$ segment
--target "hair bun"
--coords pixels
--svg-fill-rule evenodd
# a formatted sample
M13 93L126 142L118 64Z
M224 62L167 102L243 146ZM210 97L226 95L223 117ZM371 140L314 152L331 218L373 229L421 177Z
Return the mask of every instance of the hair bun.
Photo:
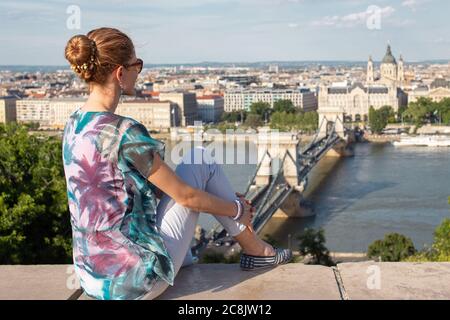
M104 84L107 80L113 70L118 66L127 64L135 53L133 44L130 38L125 34L117 29L113 28L102 27L92 30L85 35L75 35L68 41L65 50L65 57L74 71L79 77L87 82L94 82L100 84Z
M87 81L91 80L94 75L95 71L96 53L97 51L95 41L91 40L85 35L74 35L68 42L65 49L65 56L70 64L72 69L83 79Z

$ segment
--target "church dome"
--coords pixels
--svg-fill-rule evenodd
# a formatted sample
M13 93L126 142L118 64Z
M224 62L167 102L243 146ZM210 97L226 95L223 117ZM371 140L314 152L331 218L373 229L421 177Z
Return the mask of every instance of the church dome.
M397 64L395 57L392 54L391 48L390 45L388 45L386 53L382 61L382 63L387 64Z

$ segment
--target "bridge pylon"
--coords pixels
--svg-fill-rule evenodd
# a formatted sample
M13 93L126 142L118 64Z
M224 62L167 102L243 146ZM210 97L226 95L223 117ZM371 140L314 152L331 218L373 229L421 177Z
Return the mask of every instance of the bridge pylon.
M346 130L344 126L344 113L336 110L329 109L321 110L319 109L318 113L319 119L319 138L321 138L329 135L334 125L334 130L336 134L343 139L346 139Z
M271 201L277 204L273 211L275 216L292 217L304 217L312 215L311 210L302 206L303 199L302 194L306 187L306 178L302 179L299 178L299 163L298 159L299 147L299 140L297 134L287 134L279 133L275 139L260 139L256 142L259 163L253 179L248 186L246 194L254 195L255 200L259 205L258 207L263 211L267 210ZM274 195L275 201L268 196L264 197L263 194ZM258 193L263 195L258 199Z

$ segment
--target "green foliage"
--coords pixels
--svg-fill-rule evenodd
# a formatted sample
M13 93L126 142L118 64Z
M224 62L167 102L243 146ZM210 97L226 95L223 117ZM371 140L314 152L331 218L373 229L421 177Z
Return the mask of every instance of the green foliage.
M271 235L267 234L265 235L263 240L269 244L276 247L280 247L280 245L277 240L272 237Z
M390 106L383 106L377 111L381 113L381 115L382 119L386 121L388 123L394 123L396 122L395 113L392 107Z
M29 135L26 127L12 123L7 125L0 125L0 264L28 264L67 263L71 262L71 229L62 159L61 141L53 137L45 137L37 135Z
M240 261L240 252L237 252L233 254L226 257L224 254L217 252L208 252L210 253L205 253L200 259L199 263L209 264L210 263L221 263L232 264L239 263Z
M389 110L387 108L378 110L376 110L372 107L374 106L370 106L369 111L369 124L373 133L379 134L382 133L382 132L386 126L388 121Z
M275 102L274 103L273 112L278 112L295 113L296 111L296 109L294 105L291 100L279 100Z
M313 132L317 130L318 126L318 114L315 110L310 112L287 113L285 112L276 112L272 114L271 119L270 127L273 129L277 129L281 131L301 130L308 132Z
M238 111L226 112L222 113L221 120L225 122L231 123L240 122L244 122L247 114L247 112L243 110L242 111Z
M220 132L225 134L227 130L234 130L236 129L234 124L226 122L221 122L216 124L210 125L206 125L204 126L204 130L207 131L211 129L215 129L220 131Z
M434 239L433 248L436 252L438 256L446 256L448 262L450 259L450 219L447 218L437 227L434 233Z
M299 253L305 256L309 254L312 258L311 264L318 264L326 266L331 266L335 265L330 256L328 250L325 245L326 240L324 234L324 230L320 229L317 231L313 229L305 228L303 235L298 236L299 244Z
M423 124L428 122L433 123L440 123L444 125L450 125L450 98L443 98L440 102L436 102L428 98L421 97L415 102L410 103L407 108L403 115L406 120L412 121L415 125L420 126Z
M419 98L417 102L414 102L410 103L407 109L403 114L405 119L408 119L414 123L415 125L420 126L425 120L429 107L431 100L423 98Z
M261 117L259 114L251 113L247 116L245 123L245 125L252 128L256 128L263 125L263 122Z
M29 122L31 123L27 123L21 124L25 127L30 130L38 130L40 126L40 123L38 122Z
M380 259L381 261L396 262L400 261L416 253L416 250L411 239L400 234L396 233L390 233L386 234L383 240L377 240L369 246L367 256L376 260Z
M260 116L262 120L264 118L266 113L268 113L268 115L271 111L271 107L269 103L263 102L255 102L251 104L250 109L250 114L256 114Z
M400 118L401 120L401 117L407 109L407 106L402 106L404 105L400 106L399 106L397 114L399 120Z
M438 116L440 119L442 124L446 125L450 125L450 98L445 98L442 100L437 104Z
M434 233L434 241L431 248L425 249L412 256L403 260L410 262L450 262L450 219L447 218L437 227Z

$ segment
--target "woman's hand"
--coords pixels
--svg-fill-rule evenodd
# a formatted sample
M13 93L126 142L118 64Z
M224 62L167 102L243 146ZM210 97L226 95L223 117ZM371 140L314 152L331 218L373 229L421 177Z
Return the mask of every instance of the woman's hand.
M251 206L250 201L245 200L244 198L240 197L239 200L241 202L243 209L243 213L241 217L238 221L243 224L249 227L252 227L252 223L255 212L255 208Z
M238 192L235 192L236 196L244 203L251 205L251 201L246 199L245 200L245 195L242 194ZM256 209L253 207L251 207L251 218L250 222L252 221L256 212ZM253 230L253 226L251 223L248 225L244 223L243 224L247 226L251 232L256 232Z
M242 202L247 203L251 205L251 201L250 201L246 199L245 200L245 195L242 194L238 192L235 192L235 194Z

